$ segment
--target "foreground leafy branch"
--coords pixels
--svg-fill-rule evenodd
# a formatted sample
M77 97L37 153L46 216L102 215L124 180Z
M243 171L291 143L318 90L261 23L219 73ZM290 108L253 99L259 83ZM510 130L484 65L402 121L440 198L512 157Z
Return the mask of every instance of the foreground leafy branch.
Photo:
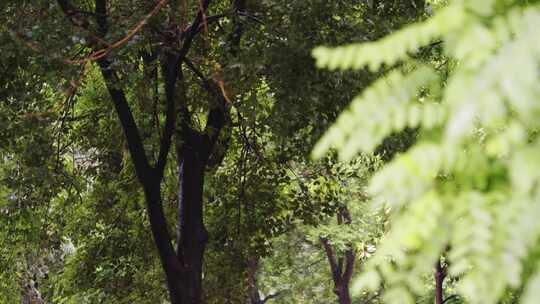
M472 303L497 303L510 290L525 290L520 303L533 304L540 297L539 270L529 281L523 271L528 256L538 245L540 224L535 218L540 210L540 191L536 184L540 181L540 158L537 153L540 143L537 136L540 114L538 75L540 64L540 7L535 3L525 4L493 0L477 1L454 1L423 22L411 25L376 42L333 48L317 48L313 52L319 66L332 69L359 69L366 66L375 71L384 65L392 70L353 102L315 147L313 154L316 159L334 147L342 159L349 159L359 152L371 153L389 134L409 128L420 128L419 140L411 149L395 158L373 177L370 184L370 192L377 206L384 206L392 214L391 229L355 285L355 290L379 290L385 283L384 300L388 303L414 303L414 296L422 293L421 277L432 271L441 254L448 248L448 277L459 278L458 293ZM446 60L448 75L437 76L436 68L430 68L437 60L421 59L419 64L417 52L436 39L443 41L440 55Z

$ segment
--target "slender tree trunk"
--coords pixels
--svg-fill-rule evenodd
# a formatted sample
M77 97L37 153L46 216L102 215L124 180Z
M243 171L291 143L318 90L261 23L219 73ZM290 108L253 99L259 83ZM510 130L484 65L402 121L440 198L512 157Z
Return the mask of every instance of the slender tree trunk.
M320 240L325 250L332 274L332 278L334 282L334 292L338 299L338 304L350 304L351 302L349 291L350 282L354 268L355 258L355 253L351 243L348 248L341 257L337 257L337 254L327 238L321 237ZM337 220L339 225L350 225L352 220L349 211L345 205L337 214Z
M169 240L164 238L164 236L169 235L166 222L162 220L164 217L161 201L160 185L157 182L150 185L145 185L144 189L145 195L146 206L154 242L157 248L162 266L165 273L167 285L171 296L171 303L176 304L183 303L174 300L179 292L177 290L177 283L182 267L172 250L167 249L170 244Z
M248 258L248 279L247 277L248 283L248 292L251 304L260 304L262 303L262 299L261 299L258 287L256 275L259 259L258 257L253 256Z
M285 290L280 290L273 293L269 294L262 298L258 285L257 278L257 271L259 263L260 257L258 256L252 256L248 258L248 278L247 276L248 284L248 292L250 304L266 304L269 300L277 298Z
M434 275L435 283L435 304L443 304L443 283L445 276L445 270L441 264L440 258L436 263L435 266L435 271Z

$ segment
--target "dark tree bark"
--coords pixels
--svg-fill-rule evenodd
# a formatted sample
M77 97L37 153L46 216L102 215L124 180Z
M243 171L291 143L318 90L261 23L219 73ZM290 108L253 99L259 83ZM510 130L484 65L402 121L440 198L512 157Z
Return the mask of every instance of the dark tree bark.
M179 228L177 240L177 255L182 265L183 271L177 283L180 295L183 299L181 303L200 303L202 294L202 268L204 252L208 237L203 220L203 196L204 174L208 153L202 148L205 146L201 135L189 129L184 132L182 137L183 141L180 152L182 157L180 168L181 179L179 201Z
M342 256L338 258L337 254L327 238L321 236L320 240L324 248L330 267L334 284L334 292L338 299L338 304L350 304L351 302L349 288L350 282L354 268L355 258L355 253L351 243ZM351 216L346 206L339 210L337 216L338 224L343 225L351 225Z
M446 268L444 267L439 259L436 263L435 266L434 278L435 280L435 304L442 304L444 303L443 292L443 285L446 274Z
M248 291L250 302L252 304L261 304L262 300L260 296L260 293L258 288L257 279L256 274L257 276L257 271L259 259L258 257L250 257L248 260Z
M252 256L248 258L248 292L250 304L265 304L270 300L275 298L279 296L283 290L272 293L262 298L260 292L258 285L257 278L257 271L260 257L256 256Z

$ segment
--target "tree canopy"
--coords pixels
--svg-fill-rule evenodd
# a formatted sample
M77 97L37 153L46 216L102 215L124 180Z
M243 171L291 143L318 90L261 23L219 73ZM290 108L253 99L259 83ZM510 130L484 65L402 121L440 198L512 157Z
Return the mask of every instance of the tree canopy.
M371 0L367 1L199 0L61 0L53 1L3 1L0 5L0 298L0 303L340 303L530 303L540 298L538 172L538 92L540 7L537 1L484 0L424 1Z

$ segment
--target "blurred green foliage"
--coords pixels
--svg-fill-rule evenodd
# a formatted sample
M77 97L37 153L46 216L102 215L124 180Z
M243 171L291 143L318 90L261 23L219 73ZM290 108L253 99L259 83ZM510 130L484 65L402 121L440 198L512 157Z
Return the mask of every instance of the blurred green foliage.
M418 139L410 149L387 164L371 179L368 192L373 198L375 207L387 209L391 216L390 232L386 235L355 286L355 291L384 289L385 303L415 303L414 295L425 293L424 277L432 271L432 267L442 254L449 266L448 275L457 281L457 292L470 303L498 303L518 296L520 303L535 303L539 297L538 273L535 260L540 230L536 216L539 211L537 137L539 108L538 73L540 58L537 29L540 18L540 9L535 1L455 1L440 7L426 20L409 26L378 41L331 48L319 47L313 53L319 66L334 69L358 69L365 66L374 71L385 69L384 75L355 99L315 147L312 154L318 158L331 148L336 148L341 159L349 159L359 152L370 153L390 134L409 128L419 128Z

